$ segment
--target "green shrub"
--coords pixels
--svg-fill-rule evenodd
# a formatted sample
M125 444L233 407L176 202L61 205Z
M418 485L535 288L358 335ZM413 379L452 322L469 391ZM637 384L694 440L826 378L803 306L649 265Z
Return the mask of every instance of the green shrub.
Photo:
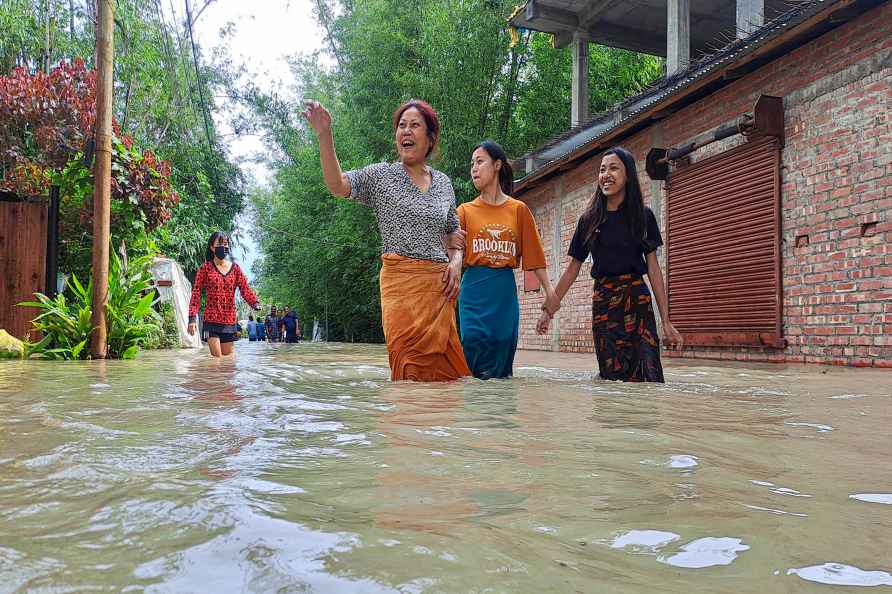
M157 295L151 284L151 276L148 270L151 258L140 258L128 263L126 254L123 259L112 253L109 274L109 296L107 310L107 358L133 359L138 350L161 325L161 317L152 307ZM18 305L37 308L42 311L32 322L32 327L44 337L39 343L29 345L29 354L51 359L86 359L89 355L88 345L92 331L90 320L92 308L92 282L85 288L73 274L68 286L73 297L69 301L63 292L52 299L40 293L35 294L37 301L22 303Z

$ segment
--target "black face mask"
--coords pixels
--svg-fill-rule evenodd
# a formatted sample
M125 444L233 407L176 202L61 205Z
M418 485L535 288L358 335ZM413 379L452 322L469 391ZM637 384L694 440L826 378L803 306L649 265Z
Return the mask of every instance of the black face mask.
M218 246L214 248L214 255L219 259L223 259L227 256L229 252L229 248L225 246Z

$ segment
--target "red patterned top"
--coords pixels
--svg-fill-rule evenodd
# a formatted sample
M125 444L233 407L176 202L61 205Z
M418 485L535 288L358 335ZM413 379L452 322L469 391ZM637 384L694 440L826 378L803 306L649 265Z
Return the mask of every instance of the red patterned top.
M233 263L229 271L224 275L216 266L212 260L203 264L197 272L193 286L189 309L189 322L195 321L201 302L202 289L207 292L204 316L206 322L229 325L236 324L235 289L238 288L243 298L254 308L258 303L258 299L248 285L247 279L237 264Z

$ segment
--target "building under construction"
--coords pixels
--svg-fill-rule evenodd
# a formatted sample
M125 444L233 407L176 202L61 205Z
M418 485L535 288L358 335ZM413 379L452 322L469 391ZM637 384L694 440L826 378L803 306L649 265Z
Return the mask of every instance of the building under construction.
M621 144L636 156L646 201L660 220L665 243L659 254L668 280L670 318L685 338L685 348L667 355L760 361L828 363L892 368L892 0L530 0L510 18L513 27L554 34L556 46L571 46L573 58L571 130L523 157L524 175L516 185L516 196L531 206L545 244L550 276L556 281L567 262L567 249L578 219L595 188L601 152ZM588 116L587 48L590 42L666 56L667 77L606 113ZM578 281L568 294L548 336L538 336L534 330L544 296L531 276L521 277L521 348L569 351L592 351L590 282Z

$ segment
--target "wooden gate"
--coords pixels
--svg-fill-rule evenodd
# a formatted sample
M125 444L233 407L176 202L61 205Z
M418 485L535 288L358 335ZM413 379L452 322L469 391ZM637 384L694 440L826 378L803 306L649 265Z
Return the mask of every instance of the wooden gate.
M24 339L31 328L30 320L38 313L34 308L15 307L18 302L34 300L33 293L38 292L45 293L46 271L47 223L48 210L47 203L42 201L0 201L0 326L13 336Z

